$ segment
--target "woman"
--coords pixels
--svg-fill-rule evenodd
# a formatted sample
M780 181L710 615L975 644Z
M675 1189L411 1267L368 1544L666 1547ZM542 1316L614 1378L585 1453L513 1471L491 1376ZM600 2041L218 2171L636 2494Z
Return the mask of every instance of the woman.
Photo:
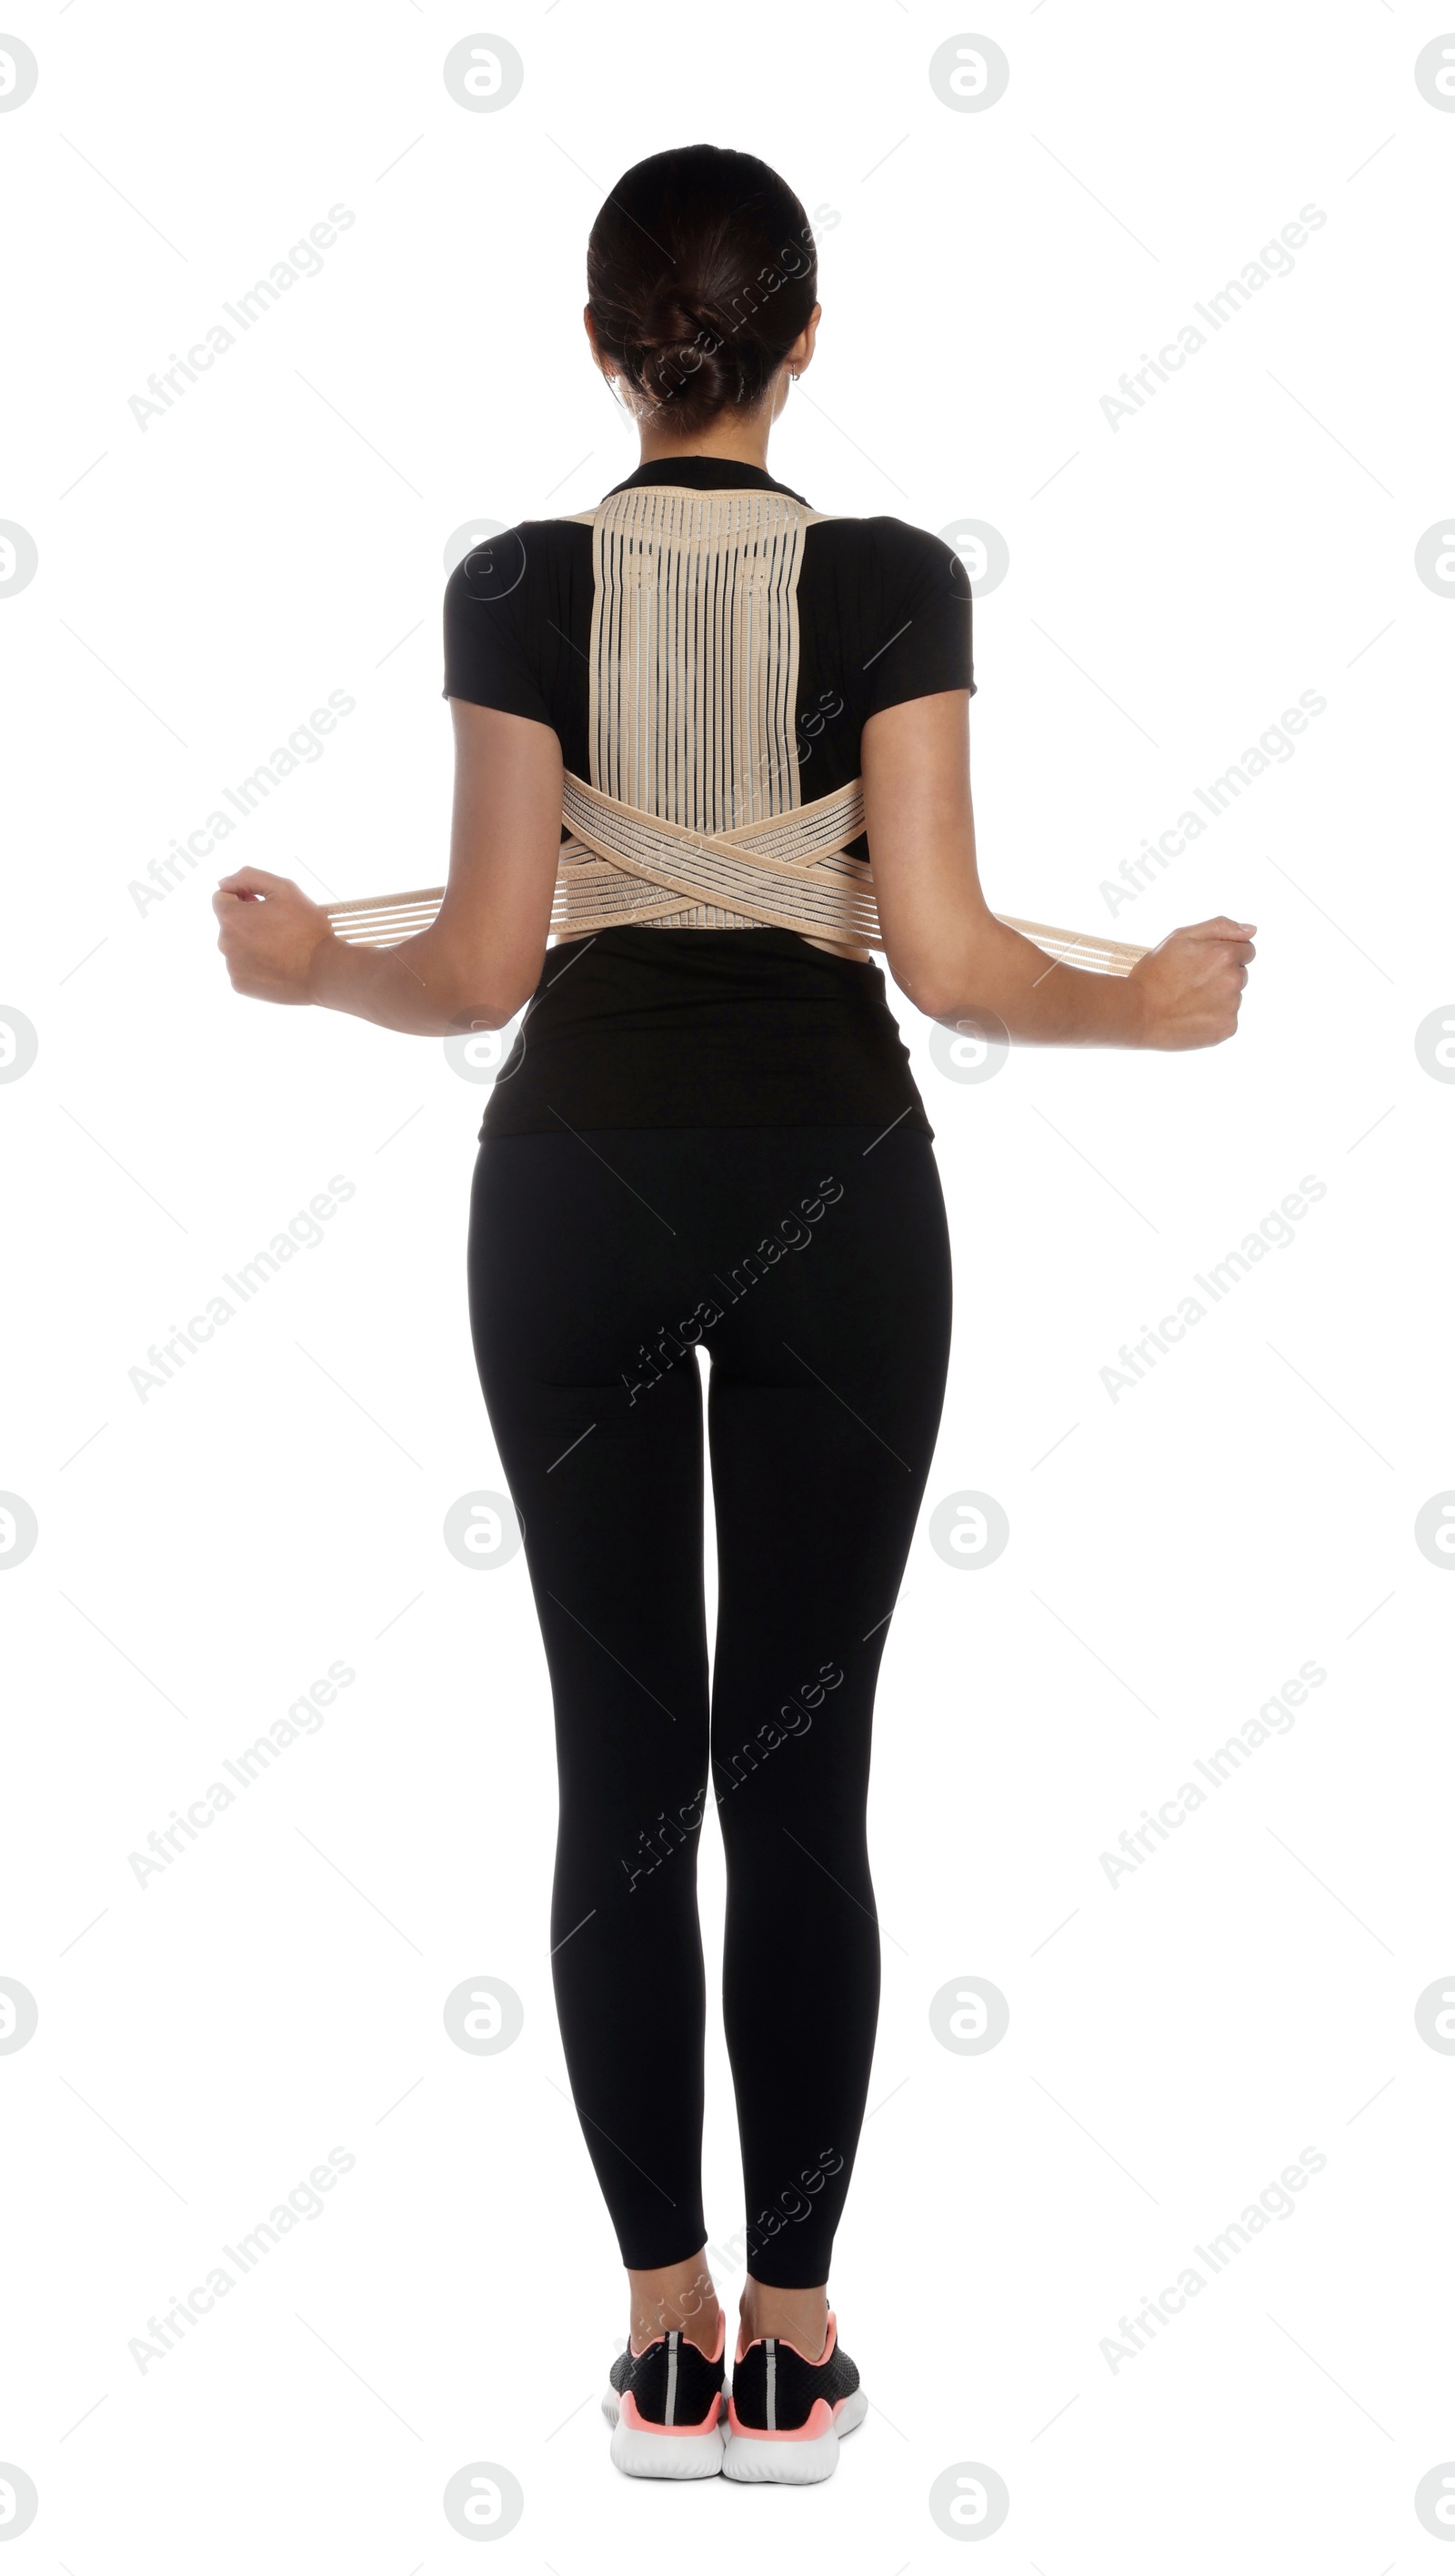
M582 518L527 522L465 559L445 594L446 681L457 751L449 884L433 927L382 952L347 945L294 884L247 868L221 881L219 940L237 990L432 1035L524 1020L486 1109L472 1203L468 1280L479 1373L523 1536L553 1687L561 1804L552 1922L553 1976L575 2103L630 2278L630 2343L611 2372L612 2459L629 2474L807 2483L827 2476L866 2403L826 2302L830 2252L853 2166L873 2052L880 1962L864 1816L875 1678L937 1435L952 1313L947 1234L928 1121L864 936L875 920L896 982L931 1017L996 1016L1015 1041L1181 1049L1217 1044L1235 1031L1252 926L1221 919L1175 933L1122 980L1062 967L990 913L977 878L969 780L970 600L961 562L944 543L896 519L823 516L766 471L768 431L815 352L817 263L805 210L779 177L753 157L704 146L657 155L626 174L590 234L586 328L595 361L641 431L641 466ZM695 1889L697 1837L710 1798L723 1830L728 1879L723 1998L745 2173L749 2266L725 2417L725 2328L706 2261L700 2174L705 1997ZM699 1343L710 1354L708 1422L721 1596L710 1686L704 1618Z

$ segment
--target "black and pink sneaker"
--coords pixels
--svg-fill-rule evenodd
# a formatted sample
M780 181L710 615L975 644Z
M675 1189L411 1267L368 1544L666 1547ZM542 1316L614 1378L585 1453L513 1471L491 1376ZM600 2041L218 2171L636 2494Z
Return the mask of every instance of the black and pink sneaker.
M671 2330L635 2354L629 2346L612 2366L602 2409L613 2428L610 2456L614 2465L629 2476L686 2479L717 2476L722 2468L723 2434L719 2428L723 2407L725 2319L720 2316L715 2353L710 2359L678 2330Z
M734 2366L723 2462L723 2474L739 2482L814 2483L829 2478L837 2467L839 2439L861 2423L868 2409L856 2366L838 2346L835 2316L829 2313L824 2350L817 2361L808 2361L794 2345L774 2336L744 2344L741 2334Z

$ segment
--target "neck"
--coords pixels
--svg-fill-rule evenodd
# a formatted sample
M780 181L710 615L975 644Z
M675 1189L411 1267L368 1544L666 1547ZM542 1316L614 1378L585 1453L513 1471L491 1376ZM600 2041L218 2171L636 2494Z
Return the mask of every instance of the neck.
M715 458L747 464L766 471L770 421L764 404L758 416L750 412L737 417L724 413L693 436L682 437L645 425L640 431L641 465L678 457Z

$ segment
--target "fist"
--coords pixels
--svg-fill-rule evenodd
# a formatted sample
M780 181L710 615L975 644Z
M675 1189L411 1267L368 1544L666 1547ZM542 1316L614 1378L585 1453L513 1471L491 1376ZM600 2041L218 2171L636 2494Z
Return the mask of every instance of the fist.
M221 927L218 943L235 990L248 997L282 1004L305 1004L311 1001L311 970L317 950L335 936L326 913L293 882L255 868L244 868L221 880L212 905Z
M1163 1050L1189 1050L1220 1044L1235 1033L1248 967L1255 954L1252 939L1255 926L1221 917L1174 931L1136 964L1128 980L1142 1002L1142 1046Z

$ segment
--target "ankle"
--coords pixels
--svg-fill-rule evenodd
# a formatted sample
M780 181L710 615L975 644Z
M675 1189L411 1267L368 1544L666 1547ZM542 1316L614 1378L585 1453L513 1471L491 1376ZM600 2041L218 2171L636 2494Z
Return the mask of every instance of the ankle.
M721 2327L721 2311L705 2255L678 2264L649 2271L630 2271L630 2343L636 2353L674 2329L711 2359L715 2351Z
M675 2328L709 2360L714 2357L722 2331L722 2311L713 2291L688 2313L668 2314L652 2331L659 2337Z
M749 2276L741 2295L739 2308L744 2343L772 2336L792 2344L809 2362L820 2360L827 2340L828 2306L826 2285L807 2289L785 2289L762 2283Z

